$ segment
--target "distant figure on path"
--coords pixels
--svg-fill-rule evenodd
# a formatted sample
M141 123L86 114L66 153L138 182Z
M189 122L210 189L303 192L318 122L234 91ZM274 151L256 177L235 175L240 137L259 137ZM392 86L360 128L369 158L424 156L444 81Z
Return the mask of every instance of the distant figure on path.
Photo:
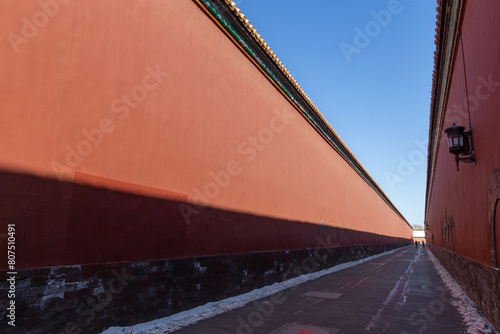
M416 240L415 243L415 245L418 249L418 244Z
M425 247L425 241L422 241L422 246Z

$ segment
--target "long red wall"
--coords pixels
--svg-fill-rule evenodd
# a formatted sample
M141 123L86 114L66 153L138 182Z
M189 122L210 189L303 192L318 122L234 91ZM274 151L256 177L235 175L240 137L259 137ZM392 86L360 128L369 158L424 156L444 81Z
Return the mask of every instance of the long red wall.
M476 166L460 162L460 171L457 173L454 156L448 152L445 134L443 130L437 155L434 179L427 210L427 217L431 230L427 236L427 241L462 256L489 266L491 266L489 220L488 212L490 180L495 168L500 168L500 65L500 47L499 41L500 24L498 17L500 10L500 3L493 1L481 2L467 1L462 28L462 37L458 44L454 60L448 99L445 108L444 129L455 123L469 129L465 80L467 80L467 88L469 95L470 123L472 127Z
M0 83L0 130L3 139L0 143L2 180L7 185L1 193L1 228L16 222L17 236L26 257L20 265L33 266L200 255L224 252L243 252L276 249L316 247L320 222L369 235L349 243L380 243L384 235L387 241L411 240L412 230L336 152L208 17L191 1L46 1L53 6L43 9L38 1L7 0L0 3L0 74L3 79ZM275 225L257 224L258 220L273 220ZM48 178L47 182L27 175ZM287 224L299 226L290 231Z

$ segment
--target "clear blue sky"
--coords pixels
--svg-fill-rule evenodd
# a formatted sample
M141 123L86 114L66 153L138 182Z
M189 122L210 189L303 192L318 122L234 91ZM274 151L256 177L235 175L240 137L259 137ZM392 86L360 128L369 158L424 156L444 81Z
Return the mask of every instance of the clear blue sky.
M237 5L294 77L342 139L388 196L411 224L423 224L426 177L426 166L430 100L432 79L436 8L435 0L238 0Z

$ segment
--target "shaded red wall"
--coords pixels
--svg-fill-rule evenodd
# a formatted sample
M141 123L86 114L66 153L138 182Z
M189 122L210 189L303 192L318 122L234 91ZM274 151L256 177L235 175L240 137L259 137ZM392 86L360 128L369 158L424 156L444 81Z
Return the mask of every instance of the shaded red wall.
M10 190L2 192L1 228L5 230L5 224L15 222L27 255L39 250L35 260L20 259L28 266L122 260L134 247L139 250L123 260L194 255L225 251L254 251L316 246L320 223L371 235L355 242L378 243L390 240L411 239L412 230L329 145L204 13L191 1L72 1L44 10L37 1L9 1L0 3L0 74L3 79L0 83L0 131L2 136L0 166ZM144 196L145 200L117 201L118 195L96 189L118 190L126 196ZM290 222L307 228L287 229L278 222ZM44 191L42 179L31 180L29 174L46 178L48 190ZM255 223L260 219L277 221L272 227ZM231 214L253 218L245 225ZM88 249L75 250L79 240L85 240ZM67 181L58 187L49 180ZM231 213L229 221L224 218L223 212ZM72 187L72 182L89 187ZM34 208L32 204L38 201L44 204ZM177 203L175 210L165 203ZM121 211L107 214L110 208Z
M454 156L449 153L444 132L441 135L433 184L427 214L427 218L431 227L427 240L438 246L455 252L460 255L486 265L491 265L489 222L488 224L489 185L494 169L500 167L500 46L498 42L500 37L500 23L498 19L500 12L500 3L493 1L478 2L474 1L467 1L462 30L462 37L455 57L443 129L455 123L469 128L466 97L465 74L469 96L470 122L473 133L473 141L477 166L460 162L460 171L457 173Z

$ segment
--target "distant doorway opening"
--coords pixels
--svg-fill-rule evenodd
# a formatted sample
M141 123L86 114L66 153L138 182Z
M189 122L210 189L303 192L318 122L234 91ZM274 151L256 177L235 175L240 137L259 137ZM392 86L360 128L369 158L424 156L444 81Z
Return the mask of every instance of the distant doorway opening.
M495 234L496 254L496 267L498 268L500 261L500 200L497 199L495 207L495 211L494 215L495 219L494 221L495 229Z
M490 243L491 261L493 267L498 268L500 261L500 168L495 168L490 178L489 186L488 201L488 214L490 237Z

